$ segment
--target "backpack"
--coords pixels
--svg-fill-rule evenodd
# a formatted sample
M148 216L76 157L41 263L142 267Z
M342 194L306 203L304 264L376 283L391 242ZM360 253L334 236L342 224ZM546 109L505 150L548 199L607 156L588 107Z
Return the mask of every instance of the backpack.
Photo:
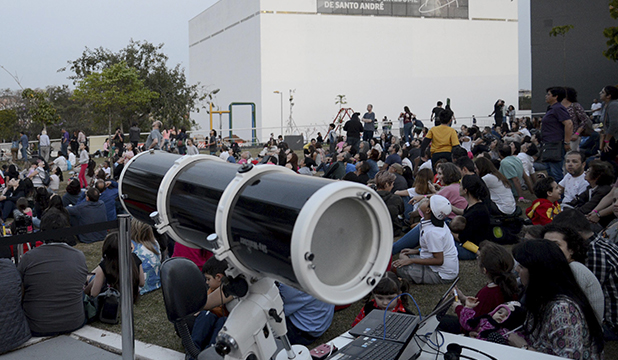
M120 292L109 285L106 290L97 296L97 312L98 318L102 323L113 324L118 324L119 320L120 310Z
M46 171L45 170L42 176L42 184L45 186L49 186L51 181L51 179L49 173Z

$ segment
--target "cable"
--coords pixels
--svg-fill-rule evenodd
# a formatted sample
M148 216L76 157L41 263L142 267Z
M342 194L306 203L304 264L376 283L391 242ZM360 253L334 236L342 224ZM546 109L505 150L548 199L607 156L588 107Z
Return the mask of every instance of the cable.
M397 300L400 296L406 295L410 297L414 303L418 311L419 317L419 321L422 320L422 317L420 308L412 295L408 293L403 293L398 295L389 302L385 310L384 309L383 322L384 333L383 336L383 340L385 340L386 336L386 316L388 309L393 301Z

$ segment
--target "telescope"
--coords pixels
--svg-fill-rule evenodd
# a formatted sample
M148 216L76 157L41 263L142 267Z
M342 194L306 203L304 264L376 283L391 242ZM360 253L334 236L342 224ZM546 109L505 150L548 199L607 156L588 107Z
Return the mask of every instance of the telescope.
M270 326L273 333L282 338L286 331L284 324L272 320L272 307L262 305L264 299L275 304L278 314L283 315L281 299L272 289L275 280L293 287L331 304L348 304L363 298L377 283L386 271L390 257L393 235L388 209L378 194L367 186L352 182L332 180L298 174L284 167L273 165L232 164L210 155L181 156L159 151L146 151L137 155L125 165L119 181L122 206L133 217L156 227L160 233L166 233L177 242L189 247L211 250L219 260L228 261L228 277L244 279L249 289L246 294L241 294L240 302L232 311L218 339L227 346L226 359L244 359L247 354L254 354L260 359L268 359L273 353L267 339L257 339L249 333L247 317L253 314ZM265 324L255 325L259 333ZM263 299L259 301L250 301L251 297Z

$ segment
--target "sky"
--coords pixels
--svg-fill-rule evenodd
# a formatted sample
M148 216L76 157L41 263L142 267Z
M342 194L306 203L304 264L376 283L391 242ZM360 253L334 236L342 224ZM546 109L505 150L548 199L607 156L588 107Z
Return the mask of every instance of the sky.
M150 0L146 1L130 0L0 0L0 65L17 77L24 88L44 88L50 85L73 85L67 77L72 74L68 71L57 73L58 69L67 66L67 62L79 58L87 46L91 49L101 47L117 51L127 46L130 40L145 40L155 44L165 43L163 50L169 57L168 66L172 67L178 64L185 68L190 81L189 66L188 21L212 5L217 0ZM531 89L530 68L529 0L519 0L520 47L520 88ZM18 85L4 69L0 68L0 89L8 88L17 89ZM511 46L505 43L504 49L506 57Z

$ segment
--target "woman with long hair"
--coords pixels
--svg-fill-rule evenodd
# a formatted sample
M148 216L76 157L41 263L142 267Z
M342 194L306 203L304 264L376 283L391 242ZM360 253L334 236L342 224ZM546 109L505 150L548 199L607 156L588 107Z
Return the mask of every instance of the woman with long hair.
M500 212L505 215L510 215L514 213L516 209L516 202L511 190L511 186L508 180L493 164L491 160L481 156L475 159L475 164L478 170L478 173L489 190L491 200L497 207Z
M547 240L531 240L515 245L512 252L517 263L516 269L519 273L521 282L525 289L522 301L529 313L523 328L523 336L514 333L509 336L509 343L513 346L532 350L567 358L601 359L604 344L602 329L587 298L577 283L566 259L558 245Z
M134 248L133 253L137 255L141 260L145 278L144 285L140 287L140 293L141 295L157 289L161 287L160 275L161 259L161 253L159 245L155 238L152 226L132 218L131 224L132 244Z
M96 298L107 286L120 290L119 250L118 246L119 238L118 233L112 232L107 235L103 243L102 252L102 259L98 266L94 269L94 275L88 279L88 284L84 290L86 294ZM132 296L134 304L139 296L139 287L144 285L144 273L141 265L141 261L137 255L133 254L132 259Z

